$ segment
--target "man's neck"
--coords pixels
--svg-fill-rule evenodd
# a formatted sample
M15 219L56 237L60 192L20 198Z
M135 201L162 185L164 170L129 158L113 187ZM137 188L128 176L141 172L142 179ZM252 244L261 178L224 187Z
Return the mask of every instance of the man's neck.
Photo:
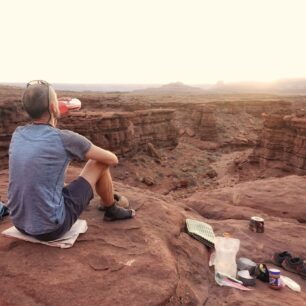
M33 121L34 124L44 124L49 125L53 127L57 126L56 125L56 122L54 118L55 117L51 117L51 119L49 120L45 118L38 119Z

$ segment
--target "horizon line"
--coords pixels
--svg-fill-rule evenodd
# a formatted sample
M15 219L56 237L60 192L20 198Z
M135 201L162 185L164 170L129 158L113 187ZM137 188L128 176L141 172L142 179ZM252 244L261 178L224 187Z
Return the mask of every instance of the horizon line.
M248 80L232 81L228 81L220 79L214 82L190 82L192 83L180 81L160 82L82 82L78 81L64 82L60 81L54 82L50 82L50 84L65 84L88 85L162 85L173 84L196 85L214 85L220 83L226 84L243 83L272 83L282 81L298 81L296 80L306 81L306 77L294 77L282 78L271 80L259 81L261 80ZM27 84L27 82L19 81L0 81L0 85L21 84Z

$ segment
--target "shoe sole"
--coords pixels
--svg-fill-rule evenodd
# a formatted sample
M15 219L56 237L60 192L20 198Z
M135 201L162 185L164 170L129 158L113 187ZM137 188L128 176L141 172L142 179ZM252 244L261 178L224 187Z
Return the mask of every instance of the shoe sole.
M306 275L300 273L294 269L289 266L285 264L282 265L282 266L286 271L294 273L301 276L303 279L306 279Z
M135 210L131 210L131 216L130 216L126 218L121 219L108 217L106 216L103 217L104 221L111 221L109 222L114 221L127 220L135 217L136 213Z

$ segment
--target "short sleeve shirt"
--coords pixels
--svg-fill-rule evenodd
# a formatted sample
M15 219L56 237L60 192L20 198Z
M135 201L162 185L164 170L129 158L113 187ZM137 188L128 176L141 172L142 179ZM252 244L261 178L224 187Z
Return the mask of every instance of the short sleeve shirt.
M64 177L66 169L71 160L75 158L84 161L85 155L92 145L88 139L81 135L71 131L58 129L46 124L29 124L29 125L18 127L13 134L9 150L9 177L8 206L13 224L17 227L32 235L37 235L51 232L55 230L64 222L65 216L65 209L62 191L64 184Z

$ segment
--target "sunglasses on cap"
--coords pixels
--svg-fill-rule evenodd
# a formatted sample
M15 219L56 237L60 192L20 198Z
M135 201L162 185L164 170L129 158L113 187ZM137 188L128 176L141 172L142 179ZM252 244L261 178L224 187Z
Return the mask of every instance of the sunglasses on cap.
M26 86L27 89L29 86L36 85L42 85L47 87L48 89L48 112L49 110L49 102L50 104L49 97L49 90L50 84L47 82L43 80L33 80L29 82L28 82Z

